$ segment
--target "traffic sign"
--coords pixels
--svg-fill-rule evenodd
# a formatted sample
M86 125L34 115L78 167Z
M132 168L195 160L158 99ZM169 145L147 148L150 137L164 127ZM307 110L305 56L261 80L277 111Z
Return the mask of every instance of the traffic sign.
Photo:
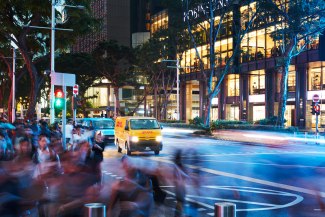
M76 84L73 86L73 93L74 95L78 95L79 86Z
M318 94L314 94L312 98L313 102L319 102L320 98Z

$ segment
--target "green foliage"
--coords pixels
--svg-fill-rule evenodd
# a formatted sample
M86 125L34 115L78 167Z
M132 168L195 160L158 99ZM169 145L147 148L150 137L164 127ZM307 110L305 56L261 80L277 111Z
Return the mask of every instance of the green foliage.
M83 97L87 89L93 85L97 80L101 78L101 76L98 71L96 67L96 62L94 58L91 54L85 53L68 53L66 54L62 54L58 57L56 59L56 70L60 72L71 73L76 75L76 82L79 86L79 95Z
M160 120L160 122L165 123L185 123L185 121L181 120L171 120L167 119L169 120Z
M231 129L241 127L245 127L250 124L249 123L244 121L240 121L224 120L216 120L211 122L210 127L211 131L213 131L219 129Z
M112 83L113 87L119 88L128 85L137 85L137 79L136 73L133 67L135 60L134 52L131 48L124 46L118 44L117 41L111 40L109 41L101 42L95 49L92 54L95 60L98 72Z
M189 119L189 124L191 124L197 126L203 126L203 119L197 116L198 117L196 117L193 119Z
M199 126L191 124L181 123L172 123L164 122L160 122L160 124L164 127L182 128L191 129L198 129L202 130L203 128Z
M272 117L259 120L255 122L255 124L264 125L270 125L275 126L277 122L278 117L276 116L272 116ZM284 124L286 121L287 120L284 120Z

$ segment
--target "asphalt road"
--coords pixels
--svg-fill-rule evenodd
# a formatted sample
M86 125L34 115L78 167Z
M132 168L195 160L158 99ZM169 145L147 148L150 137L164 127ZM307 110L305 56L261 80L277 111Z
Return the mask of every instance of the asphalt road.
M214 216L214 204L226 202L235 204L237 217L270 217L279 216L310 217L325 216L325 211L321 207L321 203L325 204L325 146L301 143L283 143L279 146L279 140L268 137L264 137L262 133L240 142L241 134L234 132L225 133L226 137L221 140L197 136L193 136L192 131L178 129L166 128L163 130L164 148L160 155L156 157L153 152L143 153L132 153L134 159L139 159L147 161L149 166L158 162L162 165L169 167L173 164L173 155L177 149L182 150L183 155L182 159L188 173L199 176L199 187L193 186L191 182L187 182L187 202L185 206L185 213L189 216ZM124 176L119 161L122 154L117 152L114 146L110 145L105 149L105 160L103 166L103 182L107 186ZM152 216L173 216L175 204L174 187L173 183L167 183L162 187L168 195L163 206L155 206ZM236 142L230 141L233 137Z

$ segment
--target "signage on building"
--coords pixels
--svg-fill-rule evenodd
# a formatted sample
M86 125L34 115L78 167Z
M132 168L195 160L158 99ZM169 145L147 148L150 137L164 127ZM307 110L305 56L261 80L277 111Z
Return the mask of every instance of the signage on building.
M209 13L210 11L210 5L209 0L208 2L200 4L193 9L189 10L186 12L184 12L183 17L184 22L188 19L196 19L203 15L205 15ZM229 1L230 0L211 0L212 2L213 11L219 10L220 9L228 5Z

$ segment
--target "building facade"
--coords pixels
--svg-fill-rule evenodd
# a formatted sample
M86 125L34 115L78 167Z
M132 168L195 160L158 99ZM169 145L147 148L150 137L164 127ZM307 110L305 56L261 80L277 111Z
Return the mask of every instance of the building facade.
M276 66L276 59L280 55L279 44L271 36L271 34L277 26L258 25L249 31L241 43L241 53L237 65L238 71L234 74L228 74L223 81L220 92L216 98L212 100L211 119L240 120L244 120L254 122L268 117L277 116L280 93L280 87L281 75ZM288 80L288 96L285 117L287 126L294 126L310 128L315 127L316 119L310 112L310 105L314 94L318 94L320 98L321 113L320 118L320 124L325 126L325 89L325 64L321 55L322 50L320 44L325 42L323 36L318 39L314 40L307 50L293 59L290 66ZM180 116L181 120L188 120L202 115L203 106L207 91L206 83L199 69L195 49L191 48L184 53L181 59L181 67L185 68L181 70L180 81ZM233 18L232 13L240 13L241 18L240 23L245 26L244 14L248 11L254 11L255 3L247 6L242 6L236 11L232 11L230 16L225 20L215 45L215 49L219 55L216 59L216 65L220 68L224 67L227 60L232 54L235 41L234 36ZM203 68L209 71L209 46L203 44L197 48L204 64ZM168 20L165 15L167 11L162 11L155 16L158 18L151 23L161 23L161 26L152 26L152 30L159 28L164 28L164 20ZM207 25L203 20L201 26Z
M77 39L75 44L71 48L71 52L76 53L80 52L84 52L89 53L93 51L99 43L103 41L114 40L118 41L119 44L127 46L130 46L131 42L131 16L130 12L131 8L131 0L97 0L92 2L91 9L94 17L101 20L101 26L99 30L95 32L90 33Z

